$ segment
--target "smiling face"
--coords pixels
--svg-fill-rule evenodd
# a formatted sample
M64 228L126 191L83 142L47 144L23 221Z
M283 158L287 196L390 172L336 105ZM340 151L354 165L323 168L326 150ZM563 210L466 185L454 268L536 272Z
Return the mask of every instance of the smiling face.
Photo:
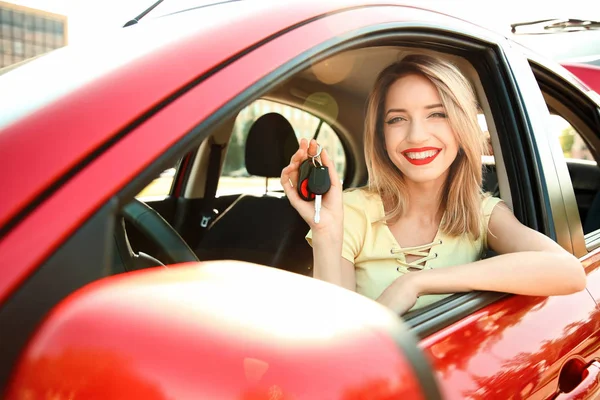
M408 181L415 183L423 183L430 182L442 184L446 179L451 165L457 157L459 146L456 136L451 127L437 89L427 78L416 74L411 74L400 78L391 85L385 98L384 121L384 127L385 147L390 159L403 174Z

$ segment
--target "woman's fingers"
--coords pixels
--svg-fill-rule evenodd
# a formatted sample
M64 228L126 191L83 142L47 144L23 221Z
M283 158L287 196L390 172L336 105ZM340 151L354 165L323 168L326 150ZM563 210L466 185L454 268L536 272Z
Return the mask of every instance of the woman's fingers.
M298 183L299 175L299 164L297 163L292 163L283 170L286 171L287 177L291 183L291 184L294 188Z
M319 146L316 140L315 139L311 139L307 150L307 156L313 156L317 155L318 147Z
M292 166L288 166L282 171L281 180L281 184L284 190L286 196L291 205L299 212L302 217L309 215L312 211L311 207L312 207L311 203L302 200L297 192L296 183L297 185L297 177L295 182L291 177L290 171L294 168Z
M299 148L296 152L292 157L289 165L282 170L282 177L281 184L284 185L284 179L283 175L286 174L285 181L290 180L293 186L297 185L299 167L306 157L306 152L308 147L308 143L306 139L302 139Z
M281 177L280 182L284 190L286 196L292 203L292 201L294 197L298 197L298 195L296 191L295 185L290 177L289 171L285 171L290 167L286 167L283 171Z
M307 140L305 139L301 139L300 143L299 148L296 152L292 157L291 159L291 163L301 163L307 156L307 152L309 145Z
M320 155L320 159L323 165L327 167L329 171L332 186L340 186L339 178L336 171L335 166L331 159L329 157L327 152L325 148L322 148ZM317 155L318 149L318 143L313 138L310 142L307 154L309 155Z
M314 139L309 141L304 139L300 141L299 149L290 160L290 164L282 170L280 181L286 196L291 205L296 209L309 226L314 227L315 205L313 201L304 201L299 194L297 190L300 166L311 155L317 155L318 144ZM332 184L332 190L323 196L323 202L321 212L321 226L327 225L340 218L342 207L341 199L342 189L334 164L324 149L320 153L321 162L328 167Z
M328 155L327 151L324 148L321 154L321 160L324 166L328 168L332 187L333 186L341 186L341 183L337 173L335 165Z
M299 148L292 157L289 165L285 167L282 171L280 182L287 196L291 200L297 198L300 200L295 188L298 183L299 173L299 168L301 164L306 158L306 154L310 143L305 139L300 139Z
M282 186L286 189L286 184L290 186L290 188L294 188L297 184L298 176L298 169L292 164L285 167L282 171L281 179L280 181Z

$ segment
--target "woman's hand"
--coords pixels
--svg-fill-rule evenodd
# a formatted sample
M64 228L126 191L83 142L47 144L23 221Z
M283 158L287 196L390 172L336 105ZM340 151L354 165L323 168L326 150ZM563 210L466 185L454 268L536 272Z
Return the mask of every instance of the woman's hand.
M399 315L406 313L409 310L415 305L419 295L419 290L412 275L417 274L422 272L409 272L409 273L402 275L386 288L376 301L386 306Z
M320 214L320 221L318 224L314 222L315 208L314 200L309 202L302 200L297 192L296 186L298 183L300 165L308 158L308 154L317 154L317 143L314 139L309 142L305 139L300 140L300 148L294 155L291 160L289 165L282 170L281 179L281 183L284 189L286 195L292 205L306 222L314 232L320 231L324 232L329 230L338 231L342 230L343 221L342 185L336 171L335 166L329 157L327 151L323 149L321 155L321 160L324 166L328 167L331 184L331 188L322 198Z

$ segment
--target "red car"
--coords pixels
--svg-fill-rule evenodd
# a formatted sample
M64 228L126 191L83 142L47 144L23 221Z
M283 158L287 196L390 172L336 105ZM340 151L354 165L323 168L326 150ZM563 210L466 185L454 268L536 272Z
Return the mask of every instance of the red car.
M346 0L320 3L229 1L160 13L158 8L138 22L85 47L68 46L0 75L0 164L2 193L0 205L0 397L8 399L440 399L591 399L600 395L600 194L600 102L597 95L562 67L542 59L500 35L473 24L431 10L385 2ZM317 137L333 156L346 188L364 185L367 175L362 146L362 123L366 96L378 72L397 58L416 50L452 60L473 82L481 107L480 121L494 155L485 159L485 189L503 198L522 222L552 238L579 258L587 273L587 290L572 295L543 298L479 292L457 294L400 318L369 299L310 277L312 251L303 238L308 229L277 187L279 172L288 161L289 145L300 137Z

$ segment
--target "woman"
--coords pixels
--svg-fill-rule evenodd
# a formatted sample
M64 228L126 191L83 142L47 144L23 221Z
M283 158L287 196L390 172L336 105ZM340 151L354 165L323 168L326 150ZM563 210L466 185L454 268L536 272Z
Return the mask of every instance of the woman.
M369 176L368 187L342 192L341 184L326 150L322 151L322 161L329 169L332 187L323 198L319 224L314 223L314 204L300 199L293 186L297 182L299 164L318 149L316 142L302 141L299 149L281 175L281 182L290 201L312 229L306 237L313 247L315 277L361 293L401 313L424 306L452 293L479 290L543 296L567 294L583 290L586 284L585 273L579 261L549 238L521 224L501 200L482 193L482 155L487 142L478 125L476 97L468 81L454 65L425 55L411 55L385 69L378 77L369 98L365 123L365 154ZM500 255L481 260L488 248Z

